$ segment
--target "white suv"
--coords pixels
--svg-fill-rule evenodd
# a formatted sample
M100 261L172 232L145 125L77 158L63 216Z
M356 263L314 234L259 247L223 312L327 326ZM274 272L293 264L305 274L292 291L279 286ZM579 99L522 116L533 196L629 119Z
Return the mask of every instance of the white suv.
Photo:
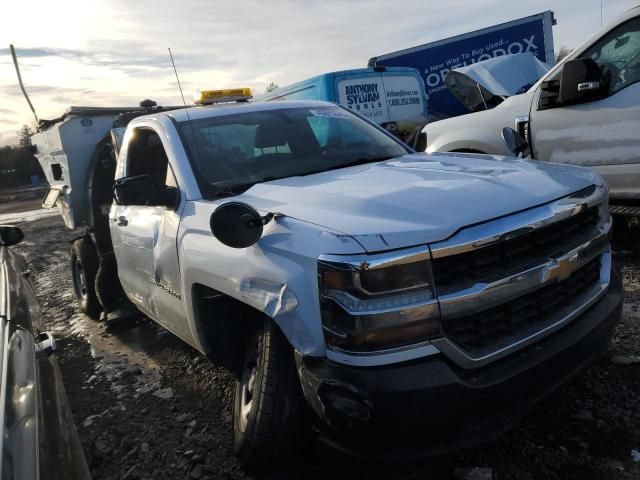
M425 127L427 138L427 152L468 152L511 155L501 138L500 133L504 127L513 127L529 141L533 158L558 163L574 164L592 167L602 174L609 185L612 202L630 206L640 198L640 82L640 8L635 6L566 58L524 94L512 96L493 109L436 122Z

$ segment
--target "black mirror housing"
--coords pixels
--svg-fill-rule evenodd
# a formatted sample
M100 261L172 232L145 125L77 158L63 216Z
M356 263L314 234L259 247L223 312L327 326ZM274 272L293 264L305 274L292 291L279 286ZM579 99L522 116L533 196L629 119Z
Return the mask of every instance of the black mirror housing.
M596 62L588 58L567 61L563 66L560 75L560 79L549 80L542 83L540 87L541 92L537 109L541 110L569 105L577 104L601 98L606 94L607 84L600 68Z
M407 138L406 143L411 147L417 152L425 152L427 145L427 134L423 131L424 125L420 125L413 131L411 135Z
M117 204L122 205L161 206L168 208L175 209L179 202L179 192L177 188L164 186L157 186L149 175L139 175L141 176L126 177L116 180L114 187L114 199Z
M269 214L263 217L253 208L246 204L238 202L227 202L217 207L210 217L210 227L213 234L222 244L234 248L247 248L255 244L262 237L264 225L274 218L274 214Z
M501 133L502 138L507 147L514 156L519 157L525 157L529 155L529 147L526 140L516 131L513 129L508 127L504 127Z
M605 90L605 82L600 68L595 61L589 58L572 60L565 63L562 69L559 93L559 100L561 104L568 105L596 99L601 97Z
M422 152L426 151L427 145L427 134L426 132L422 132L418 135L417 140L414 149L419 152Z
M11 246L20 243L24 239L24 235L22 231L19 227L11 225L0 225L0 246Z

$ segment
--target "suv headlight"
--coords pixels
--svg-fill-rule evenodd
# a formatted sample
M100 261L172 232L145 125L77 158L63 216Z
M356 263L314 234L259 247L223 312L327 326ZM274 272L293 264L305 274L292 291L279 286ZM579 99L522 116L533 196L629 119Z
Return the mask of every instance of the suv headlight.
M417 343L440 336L439 309L434 295L428 249L413 249L395 255L343 258L337 256L322 257L319 262L320 303L325 339L329 348L354 352L363 352L394 348Z

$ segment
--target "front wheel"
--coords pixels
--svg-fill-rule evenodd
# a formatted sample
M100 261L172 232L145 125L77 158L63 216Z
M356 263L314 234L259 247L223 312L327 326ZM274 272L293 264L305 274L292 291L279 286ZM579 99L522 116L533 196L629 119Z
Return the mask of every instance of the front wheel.
M293 350L275 323L267 318L248 338L241 375L236 382L233 422L233 441L234 451L245 468L254 469L267 469L277 467L294 461L296 454L302 446L305 434L305 403L299 379L296 371Z
M93 319L99 319L100 306L95 289L95 281L98 268L98 254L92 242L86 238L82 238L73 242L71 250L71 267L74 289L79 306L81 311Z

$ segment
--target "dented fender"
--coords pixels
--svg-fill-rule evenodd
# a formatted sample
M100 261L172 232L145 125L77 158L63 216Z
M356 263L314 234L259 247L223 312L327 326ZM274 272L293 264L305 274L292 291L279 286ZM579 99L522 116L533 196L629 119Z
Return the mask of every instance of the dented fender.
M298 304L297 298L292 290L287 283L282 283L268 279L250 277L241 279L235 278L230 279L231 283L235 283L235 288L240 294L241 298L246 303L263 312L272 318L274 318L294 310Z
M325 356L325 351L318 297L317 262L320 255L329 253L336 254L353 254L364 253L362 246L349 236L306 222L285 216L278 216L265 226L262 238L253 246L243 249L236 249L223 245L212 234L209 224L210 215L221 202L199 200L186 203L178 237L178 245L182 284L189 326L199 348L204 351L196 320L193 295L194 286L200 284L238 300L267 315L277 323L293 347L303 354L313 356ZM228 321L242 321L238 317Z

